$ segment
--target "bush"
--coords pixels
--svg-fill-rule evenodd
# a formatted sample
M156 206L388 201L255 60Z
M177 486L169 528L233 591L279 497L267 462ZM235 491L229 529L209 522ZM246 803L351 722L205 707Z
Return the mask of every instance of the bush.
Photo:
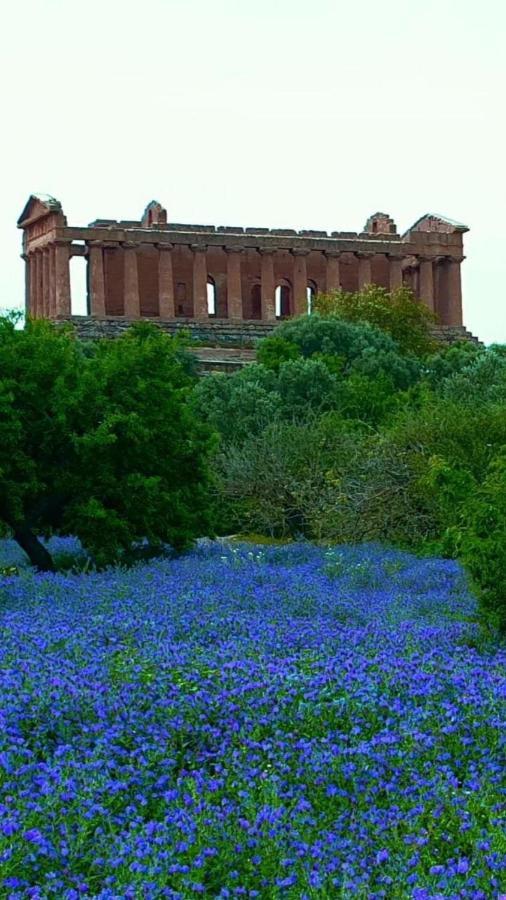
M459 525L453 531L457 553L470 574L479 598L483 623L498 629L506 635L506 448L491 462L485 481L469 495L461 510Z
M273 422L260 434L251 436L242 444L228 447L220 460L223 492L233 507L233 520L236 528L243 532L258 532L277 537L296 537L321 538L326 506L336 504L341 472L355 453L361 435L355 430L349 428L334 414L320 418L308 419L303 423Z
M318 295L315 302L315 310L322 316L336 316L349 322L366 323L390 335L403 353L411 353L422 356L434 350L436 346L429 329L435 322L435 317L424 304L417 300L409 289L402 287L392 292L375 285L368 285L360 292L350 293L341 291Z
M258 343L257 356L257 362L267 368L277 372L282 363L295 359L300 356L300 351L297 345L276 334L274 334L262 340Z
M250 365L232 375L217 373L201 379L194 388L192 399L192 406L196 415L204 420L221 435L223 443L241 442L250 436L260 433L266 426L280 416L281 400L275 390L276 374L260 365Z

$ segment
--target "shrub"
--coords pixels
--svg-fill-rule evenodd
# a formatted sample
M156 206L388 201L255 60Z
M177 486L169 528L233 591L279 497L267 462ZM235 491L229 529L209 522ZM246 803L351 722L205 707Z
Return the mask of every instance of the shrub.
M459 525L454 529L456 549L460 558L470 574L479 598L483 621L506 634L506 447L491 463L485 480L467 499L462 508Z
M274 334L260 341L256 354L258 363L277 372L281 364L284 362L295 359L300 356L300 351L297 345L276 334Z
M322 524L326 519L326 506L335 504L342 470L355 453L360 433L347 427L334 413L327 417L308 419L302 423L274 422L257 435L251 435L243 444L228 446L220 461L223 493L233 505L236 527L243 532L258 532L278 537L323 537Z
M430 326L434 324L435 318L425 305L416 299L409 289L402 287L392 292L375 285L368 285L360 292L350 293L341 291L317 295L315 302L315 310L322 316L335 316L348 322L363 323L373 326L390 335L402 352L422 356L435 349L435 343L430 333Z

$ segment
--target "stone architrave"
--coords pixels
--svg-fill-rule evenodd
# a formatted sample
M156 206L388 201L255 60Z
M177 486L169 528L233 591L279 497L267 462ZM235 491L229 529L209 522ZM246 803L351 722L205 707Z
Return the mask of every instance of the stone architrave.
M206 254L207 246L204 244L192 244L191 248L193 252L193 314L196 319L205 319L209 318L207 292L207 267Z
M88 243L89 251L89 274L90 296L90 315L101 317L106 316L106 294L105 283L104 260L102 243L98 241L92 241Z
M433 263L433 259L426 257L419 257L419 292L420 298L430 311L434 311L434 286Z
M326 261L326 292L340 291L340 253L337 251L325 251Z
M70 243L63 241L56 241L55 246L55 313L56 317L67 317L71 315L71 298L70 275L69 260L70 262Z
M389 266L389 289L391 292L401 288L403 283L402 266L403 256L396 254L388 254Z
M241 255L244 249L239 246L224 247L227 254L227 294L228 316L230 319L238 321L243 319L242 293L241 268Z
M276 317L275 306L275 289L274 266L274 258L272 250L261 250L261 317L263 321L275 321Z
M307 293L307 268L306 259L308 252L306 249L297 249L292 250L293 260L293 283L294 305L294 315L301 315L307 314L308 310Z
M174 286L173 279L172 253L173 245L170 243L164 244L162 243L157 245L159 255L158 261L159 301L159 317L163 319L169 319L174 318L175 314Z
M452 258L448 259L446 263L447 271L448 308L448 324L452 326L458 326L463 324L462 305L461 270L461 264L464 257Z
M361 291L366 285L370 285L372 282L372 258L373 254L369 252L357 252L358 262L358 287Z
M134 242L125 242L122 244L124 251L124 318L136 320L140 318L140 301L137 258L137 250L138 244Z

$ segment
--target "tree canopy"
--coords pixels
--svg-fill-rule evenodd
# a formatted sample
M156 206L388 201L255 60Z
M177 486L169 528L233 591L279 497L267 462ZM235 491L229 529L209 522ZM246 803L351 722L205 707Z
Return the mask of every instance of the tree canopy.
M140 323L121 338L85 346L76 340L72 331L40 321L29 322L24 330L16 329L12 319L0 319L0 520L40 569L53 569L53 563L39 536L54 533L75 534L100 566L126 557L135 542L147 541L155 547L166 543L179 550L210 528L211 455L215 444L209 428L198 421L188 401L192 383L179 344L148 323Z

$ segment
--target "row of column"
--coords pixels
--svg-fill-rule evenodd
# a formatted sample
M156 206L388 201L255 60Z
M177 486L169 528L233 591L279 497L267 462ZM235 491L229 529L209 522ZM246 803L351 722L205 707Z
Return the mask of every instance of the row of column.
M32 316L54 318L71 316L70 261L72 243L60 241L31 252L24 257L27 270L27 306ZM437 297L446 303L445 317L451 325L461 323L462 311L460 265L462 260L449 258L437 259L419 256L416 261L418 296L431 310L435 310ZM96 316L106 316L106 288L103 243L90 240L88 244L90 313ZM141 315L137 252L141 245L131 242L120 244L124 255L124 316L135 320ZM155 244L158 250L159 317L170 319L176 316L172 256L173 244ZM340 286L340 258L344 255L358 257L358 290L373 282L372 269L373 252L324 251L326 262L326 291L338 290ZM242 246L227 247L227 278L228 318L238 320L243 318L241 262ZM205 244L192 244L193 260L193 316L198 319L208 318L207 288L208 276ZM267 321L275 320L275 288L274 249L259 250L261 257L261 317ZM293 249L293 291L294 315L307 312L307 249ZM408 261L400 254L386 254L389 265L389 289L394 290L403 285L403 268Z
M71 245L67 242L56 242L43 248L32 251L24 256L25 263L26 307L32 317L56 318L71 315L71 308L70 269L69 265Z
M161 318L175 318L174 285L171 244L157 244L158 252L159 314ZM137 250L140 245L132 243L123 243L124 261L124 315L128 318L138 318L140 314L140 297L137 264ZM102 316L106 314L106 295L103 252L103 245L98 242L89 242L91 311L93 315ZM243 319L241 256L245 247L227 247L227 282L228 318ZM194 243L191 247L193 255L193 313L195 318L199 319L208 317L207 292L208 274L206 257L207 245ZM260 251L261 259L261 290L262 320L275 321L275 289L274 250L264 249ZM307 310L307 286L308 282L306 258L309 250L295 249L291 251L293 258L293 284L294 314L304 314ZM340 289L340 252L326 251L326 291ZM358 259L358 283L359 289L372 282L372 258L375 253L353 253ZM391 291L401 286L403 280L402 269L403 255L389 255L389 286Z

